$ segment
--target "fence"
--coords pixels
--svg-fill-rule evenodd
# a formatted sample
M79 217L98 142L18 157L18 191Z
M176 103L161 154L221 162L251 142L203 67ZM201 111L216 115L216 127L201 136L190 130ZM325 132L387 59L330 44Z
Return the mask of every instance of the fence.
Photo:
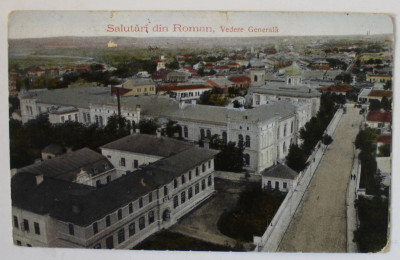
M255 236L252 241L255 245L255 251L276 252L294 216L315 173L326 149L326 147L320 140L315 147L313 152L308 159L309 164L303 171L299 173L299 177L295 186L294 184L294 189L289 191L274 217L267 228L263 235L260 237ZM332 136L334 133L343 114L343 110L339 109L334 116L327 128L326 133Z

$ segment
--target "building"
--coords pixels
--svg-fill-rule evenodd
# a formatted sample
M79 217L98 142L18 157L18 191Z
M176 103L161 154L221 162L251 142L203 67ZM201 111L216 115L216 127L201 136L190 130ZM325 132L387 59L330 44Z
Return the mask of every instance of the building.
M262 180L262 189L275 189L280 191L287 192L295 189L298 181L299 175L298 173L287 166L282 164L278 164L261 172Z
M389 81L392 81L392 76L390 75L379 75L371 74L367 74L366 77L366 81L371 82L378 82L385 83Z
M334 85L327 87L317 88L316 90L323 92L327 92L334 93L338 95L344 95L344 96L348 93L354 90L353 87L352 87L348 85Z
M191 74L189 72L177 71L171 71L171 72L167 74L166 81L169 82L186 82Z
M250 77L244 76L231 76L233 77L229 77L228 80L234 83L234 87L237 88L246 88L250 87L251 81Z
M386 129L390 130L391 126L392 118L392 112L390 111L370 111L367 116L366 120L366 124L368 127L382 129Z
M152 79L146 78L133 78L126 80L123 84L119 85L113 86L112 92L113 96L117 94L117 88L119 88L119 92L120 96L145 95L155 95L156 93L156 85Z
M64 123L68 121L72 122L73 121L78 122L78 117L79 111L76 107L72 106L54 106L56 107L52 107L48 110L49 118L49 122L53 124L60 123ZM38 108L41 109L41 107Z
M175 99L179 101L189 101L196 100L200 99L200 97L204 92L212 90L212 88L210 85L200 84L186 84L182 85L181 84L177 85L166 85L158 86L157 90L158 94L169 94L170 97Z
M192 147L183 151L160 160L138 171L126 173L120 176L115 176L117 171L105 157L86 148L42 162L42 167L34 165L20 169L11 179L12 200L13 232L14 244L22 246L35 247L103 248L130 249L155 232L168 228L214 193L214 158L218 151L196 147ZM105 179L106 183L97 184L96 179Z

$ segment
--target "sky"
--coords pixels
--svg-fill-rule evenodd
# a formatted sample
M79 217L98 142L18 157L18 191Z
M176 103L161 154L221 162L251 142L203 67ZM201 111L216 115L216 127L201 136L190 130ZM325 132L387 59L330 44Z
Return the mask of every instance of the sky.
M12 39L19 38L32 38L66 36L117 36L140 37L189 37L194 36L198 37L205 36L209 37L256 36L280 36L327 35L343 35L366 34L368 30L371 35L393 33L393 23L391 17L383 14L333 13L292 13L278 12L274 13L262 12L170 12L166 11L150 12L139 12L125 11L121 12L91 11L18 11L9 15L9 26L8 37ZM122 25L126 27L134 26L149 26L147 32L131 32L116 32ZM180 24L182 30L184 26L195 26L212 28L207 32L187 32L177 30ZM243 28L243 32L223 32L220 26ZM250 28L276 28L271 32L252 32ZM155 32L153 28L158 25L168 27L168 32Z

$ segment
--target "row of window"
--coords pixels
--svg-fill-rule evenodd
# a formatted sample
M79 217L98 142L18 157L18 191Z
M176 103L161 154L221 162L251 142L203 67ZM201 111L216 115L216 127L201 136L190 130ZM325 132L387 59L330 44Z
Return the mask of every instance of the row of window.
M272 188L272 184L271 181L268 181L267 184L267 188L270 189ZM275 189L279 190L279 182L277 181L275 181ZM287 182L283 182L283 189L287 189Z
M238 144L239 146L243 146L243 143L246 148L247 147L250 147L250 136L246 135L245 139L246 138L245 143L244 144L243 141L243 135L239 134L238 137Z
M124 242L126 238L126 235L125 228L123 228L119 230L117 234L117 238L118 244L120 244ZM114 248L114 238L112 234L111 236L107 237L106 240L106 249L110 249ZM128 227L128 237L132 236L136 233L136 229L135 222L131 222ZM138 224L139 230L143 230L146 226L145 219L145 217L143 216L139 218ZM155 222L155 215L153 210L148 213L148 223L149 225ZM101 244L99 243L94 246L94 248L99 249L101 248Z
M186 178L185 174L183 174L180 179L181 179L181 185L185 184L186 182ZM205 172L207 168L206 163L203 163L201 167L202 173L204 173ZM175 190L178 186L178 178L174 179L174 188ZM188 176L188 180L191 181L192 177L192 171L189 171ZM196 167L195 172L196 177L199 176L199 167ZM212 160L208 161L208 169L212 168L211 167L211 161ZM164 196L166 196L165 193Z
M30 228L29 221L27 219L23 219L23 222L19 223L18 218L17 216L13 216L14 227L18 229L21 225L21 230L25 231L26 232L30 232ZM39 223L35 222L34 223L34 228L35 234L40 235L40 228Z
M78 114L74 114L74 121L77 122L78 122ZM67 122L68 121L72 121L72 115L68 115L67 119L68 118ZM61 116L61 122L64 123L66 121L64 116Z
M186 201L186 190L181 192L180 196L181 200L180 198L181 203L180 204L184 204ZM187 197L189 201L193 196L193 186L191 187L189 187L187 191ZM175 195L173 199L174 208L176 208L179 206L179 195ZM196 196L200 191L200 183L196 183L194 186L194 192ZM201 182L201 189L202 191L205 190L206 186L206 179L203 179ZM209 188L212 184L212 177L210 174L207 179L207 184Z
M126 167L126 159L123 157L122 156L119 162L119 165L122 167ZM133 162L133 166L134 168L138 168L138 160L134 160Z
M285 124L284 127L283 133L283 137L286 137L287 128L287 124ZM293 133L294 129L294 123L292 120L291 125L291 133ZM280 127L278 127L277 136L278 140L279 139L280 133Z

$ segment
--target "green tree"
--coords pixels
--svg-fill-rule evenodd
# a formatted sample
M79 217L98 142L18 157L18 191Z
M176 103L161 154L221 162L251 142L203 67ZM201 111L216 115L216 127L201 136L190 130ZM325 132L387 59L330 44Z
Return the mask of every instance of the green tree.
M286 164L292 169L298 172L302 171L307 165L306 163L307 159L307 156L302 148L295 144L291 144L289 150L289 152L286 158Z
M378 100L374 99L370 99L369 102L369 110L371 111L376 110L380 110L381 108L381 102Z
M392 82L393 81L389 80L385 83L384 88L386 90L391 90L392 88Z
M210 142L210 148L220 150L220 153L216 155L215 162L215 169L218 170L237 172L241 172L243 169L243 153L244 147L237 147L234 142L230 142L226 144L224 141L217 136L212 136Z
M385 110L386 111L390 111L392 110L391 99L390 101L387 97L383 97L380 104L381 108Z
M323 144L326 145L330 145L333 141L332 137L326 134L323 136Z
M155 120L149 119L150 120L143 119L139 121L138 127L139 128L141 133L145 134L149 134L153 135L156 134L156 131L158 127L158 125Z
M170 119L166 125L166 127L165 132L168 137L174 137L176 135L178 135L180 138L182 134L181 130L182 130L180 126L179 125L178 126L176 121L171 121Z
M389 144L384 144L378 147L379 155L379 156L386 157L390 156L391 150L391 145Z

